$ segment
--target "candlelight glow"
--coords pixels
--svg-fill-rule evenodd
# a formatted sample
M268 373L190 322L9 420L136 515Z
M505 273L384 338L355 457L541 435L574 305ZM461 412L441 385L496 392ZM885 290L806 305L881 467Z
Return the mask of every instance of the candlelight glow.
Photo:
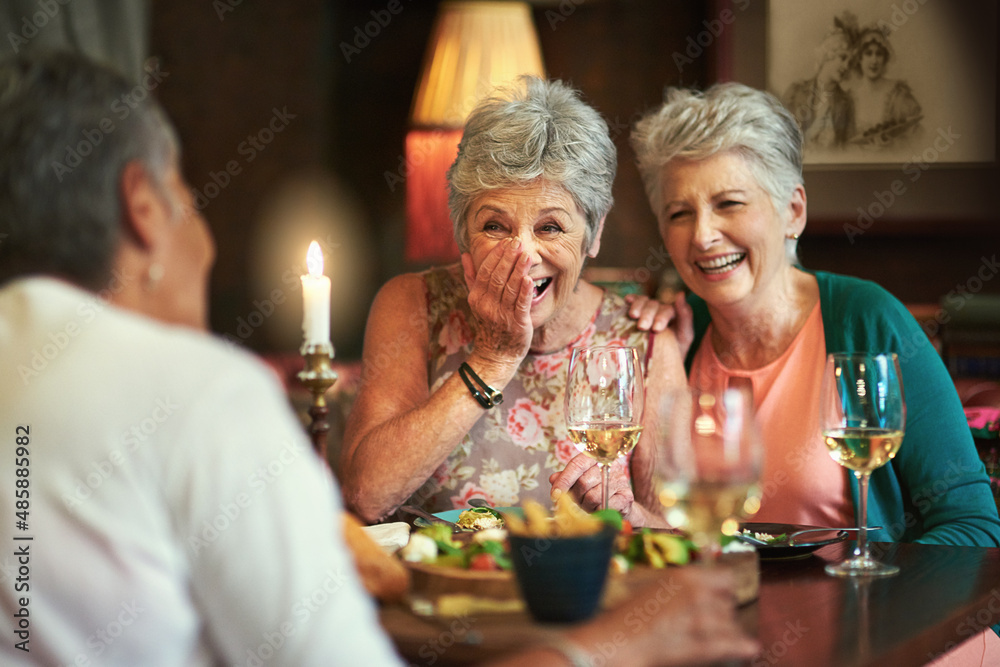
M324 260L321 248L315 240L310 243L307 253L306 263L309 275L315 278L322 276L324 272Z

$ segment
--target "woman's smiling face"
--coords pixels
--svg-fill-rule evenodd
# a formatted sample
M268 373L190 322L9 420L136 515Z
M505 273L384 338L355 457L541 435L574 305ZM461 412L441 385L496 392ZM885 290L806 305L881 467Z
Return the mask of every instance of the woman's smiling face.
M872 80L879 79L884 74L887 61L887 55L884 49L878 44L871 43L866 45L861 54L860 65L862 71L866 77Z
M778 215L768 192L760 186L742 157L731 151L700 160L675 159L662 168L660 179L663 207L657 214L660 232L666 248L686 286L712 306L744 305L768 294L768 289L775 284L775 277L790 265L785 249L785 235L802 231L791 215Z
M531 322L535 330L551 321L570 301L580 277L586 255L587 222L583 212L564 188L543 179L538 179L525 186L490 190L478 196L470 207L467 220L468 248L476 271L491 249L508 239L517 239L529 257L529 276L536 284L531 303ZM596 236L592 247L596 250Z

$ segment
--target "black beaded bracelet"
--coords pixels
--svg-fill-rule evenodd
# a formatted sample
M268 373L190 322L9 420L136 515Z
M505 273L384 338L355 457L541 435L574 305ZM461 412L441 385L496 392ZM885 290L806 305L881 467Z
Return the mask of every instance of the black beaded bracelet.
M485 409L489 409L503 402L503 394L486 384L472 369L465 361L459 366L459 374L477 402Z

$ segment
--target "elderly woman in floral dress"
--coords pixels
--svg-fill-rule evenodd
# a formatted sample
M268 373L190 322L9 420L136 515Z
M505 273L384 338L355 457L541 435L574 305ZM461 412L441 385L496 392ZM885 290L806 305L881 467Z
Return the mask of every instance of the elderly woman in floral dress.
M526 77L515 87L480 103L469 117L456 161L448 172L450 210L462 263L395 277L382 288L370 313L363 355L363 380L348 426L339 470L348 504L369 522L383 519L406 501L434 512L464 507L477 496L497 506L518 505L530 498L547 504L553 489L568 489L589 509L601 502L600 473L593 461L578 453L568 438L563 411L567 364L573 347L626 344L637 348L646 367L647 389L652 394L685 381L677 342L670 331L644 332L629 317L627 304L620 298L580 278L586 259L598 253L605 218L611 206L617 155L605 122L565 84ZM642 440L630 459L615 466L610 504L636 523L645 523L644 511L632 499L649 499L648 458Z

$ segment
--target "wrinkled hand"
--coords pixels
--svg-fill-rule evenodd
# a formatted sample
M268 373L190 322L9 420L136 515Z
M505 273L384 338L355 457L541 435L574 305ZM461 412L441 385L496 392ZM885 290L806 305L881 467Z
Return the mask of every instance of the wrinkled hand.
M683 292L679 292L672 303L663 303L642 295L626 295L626 300L630 305L628 313L629 317L637 321L637 328L644 331L661 332L672 324L682 357L686 356L694 337L693 326L693 312L687 301Z
M658 583L644 587L641 592L610 612L571 633L570 637L593 655L603 651L609 665L677 665L710 664L725 660L750 659L761 650L759 644L745 634L737 621L731 573L717 568L688 568L668 568ZM608 642L608 637L622 637L623 641ZM618 649L615 654L608 655L607 646Z
M572 493L574 499L584 510L591 512L602 508L603 497L601 468L597 462L585 454L580 453L571 460L562 471L552 474L549 479L552 486L551 492L553 499L566 492ZM609 475L609 508L618 510L626 520L630 520L635 500L630 482L626 476L623 463L620 459L611 465Z
M479 268L475 270L470 253L464 253L461 257L465 280L469 290L468 303L477 322L474 347L481 356L493 356L498 361L520 360L526 355L531 343L533 329L530 318L530 305L534 290L533 282L528 276L529 256L521 250L520 242L515 240L498 243L486 256Z

